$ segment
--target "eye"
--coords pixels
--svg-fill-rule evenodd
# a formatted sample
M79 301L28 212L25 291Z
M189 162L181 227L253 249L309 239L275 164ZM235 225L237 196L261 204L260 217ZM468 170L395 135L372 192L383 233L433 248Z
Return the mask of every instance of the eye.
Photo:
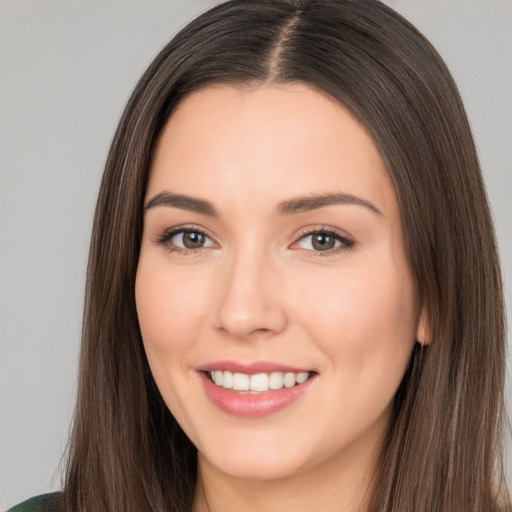
M215 242L201 230L197 229L178 228L180 229L171 229L162 234L156 241L158 243L167 247L171 252L175 251L186 254L186 253L207 247L216 246Z
M211 242L207 236L203 233L198 231L183 231L174 235L170 238L170 242L179 247L190 249L195 249L210 245L212 245L207 242Z
M325 255L336 253L340 251L347 250L354 246L354 241L331 229L322 228L317 230L307 232L303 234L298 241L294 244L292 248L298 248L319 253L326 253Z

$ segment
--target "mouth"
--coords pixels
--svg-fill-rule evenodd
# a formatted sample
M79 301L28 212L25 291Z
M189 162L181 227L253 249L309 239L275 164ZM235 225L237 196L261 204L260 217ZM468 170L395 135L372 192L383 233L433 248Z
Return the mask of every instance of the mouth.
M302 384L312 377L314 372L276 372L249 374L224 370L208 370L204 372L209 380L218 387L236 392L250 394L256 394L267 393L271 391L278 391L284 388L288 389Z
M315 371L262 363L245 366L224 362L197 369L207 397L212 404L225 413L236 416L251 418L267 416L290 406L306 395L317 379L319 373Z

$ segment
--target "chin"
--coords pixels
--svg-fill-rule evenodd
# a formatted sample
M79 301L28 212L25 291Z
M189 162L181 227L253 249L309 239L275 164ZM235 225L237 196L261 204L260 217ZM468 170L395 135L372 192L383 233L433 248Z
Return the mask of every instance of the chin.
M307 462L304 458L305 452L299 449L297 444L293 443L287 447L282 441L277 439L273 441L244 443L231 442L231 443L220 442L204 450L199 450L199 463L235 478L257 480L273 480L282 479L304 471ZM221 449L216 449L217 445Z
M201 456L209 466L214 466L216 470L235 479L269 481L283 479L300 473L302 469L300 464L295 464L289 461L279 460L275 457L270 460L264 458L250 459L246 457L242 458L235 453L234 456L220 460L207 460L202 454Z

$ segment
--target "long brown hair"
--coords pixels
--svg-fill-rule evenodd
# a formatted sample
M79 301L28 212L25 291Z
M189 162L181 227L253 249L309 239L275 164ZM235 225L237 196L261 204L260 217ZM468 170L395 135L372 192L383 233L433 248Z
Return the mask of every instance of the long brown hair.
M135 306L134 285L141 239L142 210L152 153L161 130L179 101L187 94L214 82L253 87L264 83L306 83L331 95L349 108L373 138L393 179L401 210L407 255L427 315L429 346L415 346L407 372L395 398L393 420L375 473L373 494L368 498L370 512L490 512L499 510L506 498L501 467L505 349L504 306L494 231L472 135L457 89L443 61L424 37L402 17L376 0L233 0L214 7L184 28L159 54L139 82L123 114L108 157L95 214L88 271L78 395L63 497L66 512L191 511L197 481L196 451L163 402L151 376L142 345Z

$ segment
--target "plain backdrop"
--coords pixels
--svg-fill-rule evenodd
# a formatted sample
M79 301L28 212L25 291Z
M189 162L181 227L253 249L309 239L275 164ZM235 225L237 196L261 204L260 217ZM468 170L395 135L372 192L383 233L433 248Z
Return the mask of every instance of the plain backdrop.
M60 488L59 461L65 447L74 399L86 261L93 211L103 166L113 133L131 90L149 62L178 29L213 2L206 0L0 0L0 511L29 496ZM408 18L433 42L447 62L461 90L477 142L496 224L505 276L509 312L512 304L512 53L512 0L387 0L389 4Z

